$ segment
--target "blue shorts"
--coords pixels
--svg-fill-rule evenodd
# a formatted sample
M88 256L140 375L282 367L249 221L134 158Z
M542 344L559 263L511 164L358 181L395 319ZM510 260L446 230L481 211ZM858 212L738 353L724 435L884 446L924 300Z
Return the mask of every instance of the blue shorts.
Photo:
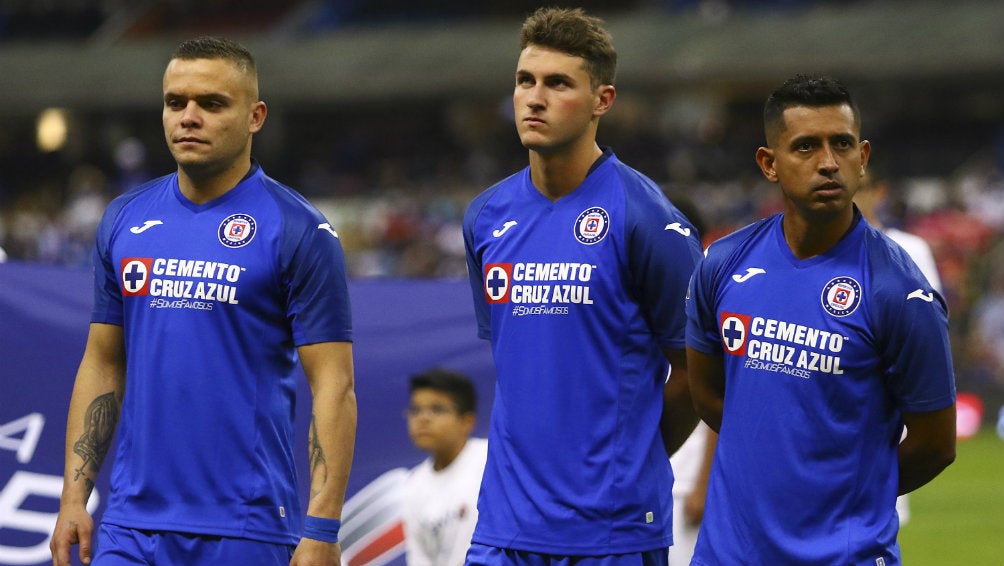
M569 556L545 554L501 548L472 543L466 558L465 566L665 566L668 562L668 547L644 552L593 556Z
M290 545L208 535L200 535L163 531L136 530L102 523L97 531L96 551L92 562L93 566L168 566L181 565L190 566L263 565L288 566L296 547Z

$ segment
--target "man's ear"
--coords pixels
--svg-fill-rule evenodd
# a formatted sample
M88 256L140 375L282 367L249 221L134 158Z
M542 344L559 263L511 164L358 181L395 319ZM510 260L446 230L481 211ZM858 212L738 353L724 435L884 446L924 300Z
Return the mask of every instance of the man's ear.
M863 177L866 172L869 159L871 146L869 140L862 140L859 144L859 150L861 153L861 176Z
M253 104L250 123L250 132L253 134L261 130L267 114L267 105L262 101L258 101Z
M597 117L601 116L610 110L616 97L616 91L613 85L600 85L596 90L597 102L592 116Z
M755 159L763 174L770 182L774 183L778 182L778 179L775 168L775 160L774 151L767 147L760 147L756 152Z

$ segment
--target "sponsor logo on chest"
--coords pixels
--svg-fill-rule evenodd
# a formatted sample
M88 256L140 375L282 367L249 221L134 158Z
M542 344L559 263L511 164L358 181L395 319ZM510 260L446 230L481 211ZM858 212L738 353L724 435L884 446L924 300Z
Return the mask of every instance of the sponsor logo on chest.
M593 305L600 269L597 264L579 261L528 262L518 261L494 261L483 266L483 282L486 302L491 305L513 304L511 314L515 316L536 315L566 315L571 305ZM593 206L585 209L577 216L571 227L575 241L572 245L581 248L591 248L605 239L610 229L610 216L603 207ZM500 240L521 226L518 220L508 219L491 234L495 240ZM569 252L569 256L578 256L578 252ZM518 248L512 255L521 255Z
M178 308L201 310L212 310L218 304L239 305L238 291L240 278L247 268L237 264L213 259L197 259L174 257L153 257L132 256L121 259L119 278L123 297L150 297L149 307L153 309ZM220 244L229 249L241 248L251 243L257 232L257 223L250 214L230 214L219 223L215 235ZM146 238L145 233L152 227L162 225L170 229L169 220L146 221L146 223L129 229L134 238ZM194 238L192 234L182 234L178 238Z
M727 354L745 358L743 364L745 368L788 374L808 379L815 373L838 375L843 374L840 356L846 341L844 335L795 323L738 313L721 312L719 317L721 339Z
M484 282L486 298L489 304L511 303L525 305L594 304L590 294L590 283L596 270L595 264L552 262L550 263L493 263L485 265Z
M128 257L121 260L120 280L124 297L154 297L150 308L193 308L201 310L212 310L212 303L238 304L237 285L245 268L240 266L216 261L161 258Z
M792 375L807 379L819 374L840 375L844 373L841 363L841 355L849 338L840 333L782 319L736 312L722 311L719 315L719 329L722 342L726 354L744 359L742 363L744 368ZM841 319L855 312L861 302L861 286L854 278L843 276L831 279L823 287L820 294L821 309L834 318ZM750 269L741 275L737 274L732 277L737 284L743 284L752 277L767 273L762 269Z

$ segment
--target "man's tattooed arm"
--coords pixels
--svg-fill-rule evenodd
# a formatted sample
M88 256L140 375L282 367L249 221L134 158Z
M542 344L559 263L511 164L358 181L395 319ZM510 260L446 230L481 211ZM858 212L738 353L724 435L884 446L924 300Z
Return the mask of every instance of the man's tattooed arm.
M83 459L80 465L76 470L72 481L79 481L82 475L89 492L93 488L95 481L109 449L119 420L121 404L113 391L99 396L88 406L84 419L84 432L73 446L73 451Z

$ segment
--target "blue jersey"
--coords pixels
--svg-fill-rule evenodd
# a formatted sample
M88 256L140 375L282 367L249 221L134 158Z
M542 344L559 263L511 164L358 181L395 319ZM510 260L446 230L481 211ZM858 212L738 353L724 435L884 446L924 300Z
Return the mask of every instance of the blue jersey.
M947 335L947 312L942 297L932 288L907 254L856 214L854 228L825 254L799 261L785 242L781 214L758 222L714 243L695 273L688 305L687 345L703 353L724 357L725 389L723 419L708 490L706 506L693 564L705 566L724 564L899 564L895 504L898 488L897 446L902 432L901 412L926 412L950 407L955 397L952 360Z
M650 180L607 153L575 191L553 203L534 188L528 168L498 183L472 201L464 220L464 234L480 337L491 340L498 376L489 437L489 453L479 500L479 520L472 540L485 545L543 553L571 555L594 555L644 551L671 545L672 476L658 426L668 365L661 348L680 349L685 345L684 297L689 277L701 254L697 231Z
M156 179L112 201L98 229L95 257L95 305L91 321L123 326L126 351L126 388L118 436L118 450L111 476L111 494L103 521L124 527L237 537L288 544L299 542L301 515L292 450L294 412L296 345L351 340L351 325L344 260L340 243L321 214L295 192L267 177L256 163L246 177L225 195L199 206L181 195L176 173Z

